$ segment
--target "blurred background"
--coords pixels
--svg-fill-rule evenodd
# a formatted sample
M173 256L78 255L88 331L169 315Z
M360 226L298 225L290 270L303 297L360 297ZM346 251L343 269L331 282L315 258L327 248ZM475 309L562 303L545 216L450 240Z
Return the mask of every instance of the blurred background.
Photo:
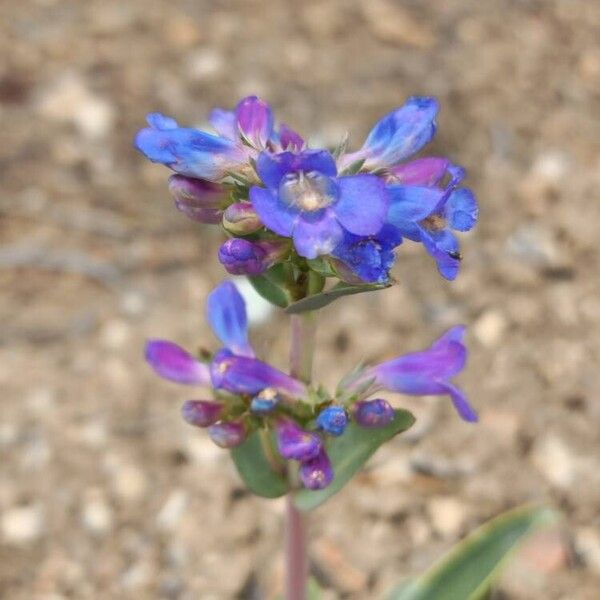
M600 405L599 401L600 329L599 229L600 225L600 3L587 0L409 0L233 1L3 0L0 4L0 512L0 597L12 600L112 599L273 599L281 581L280 546L282 503L259 500L245 492L227 455L178 417L187 390L155 379L141 357L146 337L166 337L188 347L217 347L203 319L206 294L224 275L215 259L220 233L191 223L173 209L166 187L168 169L148 163L132 149L132 138L148 111L163 110L184 124L203 126L211 106L233 107L240 97L254 92L273 104L280 118L321 144L335 144L348 129L355 149L376 120L414 93L438 95L442 106L438 136L426 153L447 155L465 167L481 204L481 224L463 240L464 270L455 283L444 282L423 250L408 243L401 247L395 274L401 284L384 292L345 299L323 311L317 358L318 376L330 385L362 359L374 361L426 346L450 324L469 324L470 365L460 382L482 414L478 427L461 423L445 399L401 399L420 419L411 431L380 450L360 477L313 515L312 572L327 589L326 598L375 599L400 578L423 570L469 530L508 507L539 500L564 511L564 528L535 538L512 564L497 599L596 600L600 586ZM287 357L285 318L261 310L252 335L262 356L283 367Z

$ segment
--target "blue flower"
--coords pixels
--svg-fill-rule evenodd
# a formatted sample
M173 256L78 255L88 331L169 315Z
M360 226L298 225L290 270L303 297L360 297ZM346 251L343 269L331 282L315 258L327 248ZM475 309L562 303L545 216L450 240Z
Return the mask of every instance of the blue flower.
M466 421L475 422L478 418L463 392L449 381L464 368L467 357L467 351L463 341L465 326L454 326L424 351L407 354L367 369L351 384L350 388L358 389L366 383L371 382L366 393L370 394L383 389L411 395L449 395L459 415Z
M329 152L322 150L308 150L300 153L284 152L277 154L262 152L257 160L257 171L266 188L255 186L250 189L250 199L262 222L270 229L281 236L293 238L296 250L301 256L312 259L320 255L330 254L342 240L345 232L363 236L376 234L383 225L386 217L388 202L384 184L380 178L369 174L338 177L336 163Z
M291 459L301 461L305 461L316 457L320 452L322 448L322 443L320 438L317 434L303 430L292 419L282 418L276 422L276 432L278 449L281 456L287 460Z
M299 477L304 487L313 490L325 489L333 480L334 474L330 460L325 450L322 448L320 452L314 457L302 462L299 469Z
M476 224L478 216L478 205L474 195L469 188L456 188L465 176L465 170L449 163L440 175L441 162L428 169L422 169L419 176L414 170L411 176L411 181L416 181L418 176L423 177L421 183L434 183L427 186L418 186L399 184L392 184L387 187L390 193L390 208L387 220L398 229L404 237L422 243L430 255L435 259L440 273L448 280L454 280L458 274L461 258L458 240L452 231L468 231ZM407 211L409 204L401 199L408 193L414 196L413 202L419 212L408 216ZM446 170L450 179L444 188L437 185L444 175ZM403 166L406 173L409 163ZM418 189L418 198L414 193Z
M317 427L321 430L335 437L337 437L343 434L348 424L348 416L346 410L340 406L328 406L319 413L316 420Z
M208 320L215 334L225 346L215 354L210 365L203 364L174 343L163 340L150 340L146 345L146 360L158 375L170 380L190 385L207 385L236 394L254 395L267 388L272 388L281 394L295 398L303 397L306 393L306 386L301 382L256 358L248 339L248 328L245 304L243 299L232 282L223 282L208 296Z
M394 418L395 412L391 405L384 399L375 399L356 402L354 406L354 419L360 426L368 428L377 428L382 427L390 423Z
M140 130L135 138L135 147L152 161L166 165L174 171L185 176L213 181L217 181L225 177L229 171L235 171L248 162L248 151L242 144L222 136L214 135L192 128L180 128L175 120L158 113L152 113L146 118L150 127Z
M354 153L345 155L341 159L341 168L345 168L356 161L364 160L363 168L368 171L391 167L416 153L434 137L436 130L436 117L439 110L439 103L435 98L414 96L408 99L404 105L394 110L380 120L371 131L361 149Z
M342 241L332 252L332 256L340 262L335 262L336 270L344 281L351 283L387 283L390 278L389 272L395 261L394 249L402 242L402 237L398 229L389 225L384 225L377 234L370 236L357 236L346 232Z

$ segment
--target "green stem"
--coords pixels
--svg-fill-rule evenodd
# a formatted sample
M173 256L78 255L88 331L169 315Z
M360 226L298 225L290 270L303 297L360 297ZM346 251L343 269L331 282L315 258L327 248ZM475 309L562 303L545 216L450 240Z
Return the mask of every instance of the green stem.
M309 569L307 547L307 524L305 515L295 507L292 493L286 498L286 525L285 529L286 571L285 600L306 600L306 595L308 573ZM307 383L311 381L316 326L314 313L307 312L291 316L290 371L291 375ZM287 475L294 479L298 476L295 471L290 469Z

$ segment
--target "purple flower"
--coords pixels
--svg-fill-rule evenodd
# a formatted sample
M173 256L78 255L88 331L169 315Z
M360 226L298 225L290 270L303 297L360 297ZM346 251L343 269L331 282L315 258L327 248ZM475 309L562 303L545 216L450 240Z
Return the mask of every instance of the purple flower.
M378 232L384 224L388 206L388 201L384 183L376 176L367 174L342 177L338 177L335 161L329 152L322 150L308 150L300 153L284 152L277 154L262 152L257 160L257 171L266 188L255 186L250 189L250 200L264 225L281 236L293 238L295 248L301 256L311 259L324 254L330 254L341 241L345 231L361 236L372 235Z
M332 252L337 271L341 278L349 283L387 283L390 278L389 272L395 261L394 249L403 241L398 229L389 225L385 225L377 234L370 236L357 236L349 233L345 233L343 240Z
M357 152L343 156L341 160L341 168L345 168L356 161L364 160L363 169L368 170L373 170L392 167L416 153L434 137L436 130L436 117L439 110L439 105L436 99L431 97L410 97L405 104L391 112L380 120L370 132L362 148Z
M322 443L318 435L301 429L292 419L282 418L276 422L276 432L278 448L280 455L287 460L292 459L302 461L310 460L318 455L322 448Z
M321 449L318 455L311 459L301 463L299 470L299 476L302 483L307 489L314 490L324 489L333 481L334 475L331 463L324 449Z
M388 221L397 228L402 235L414 241L421 241L428 252L436 261L439 271L445 279L454 280L458 273L461 259L458 240L452 231L468 231L476 224L478 216L478 205L473 193L467 188L456 188L465 176L464 169L446 162L443 172L444 159L431 159L437 161L415 167L416 161L403 165L405 175L412 170L411 179L416 182L418 177L422 178L418 185L393 184L388 186L390 197L390 209L388 213ZM438 185L447 172L449 181L444 187ZM406 202L407 192L413 198ZM402 178L402 171L399 167Z
M395 412L391 405L384 399L376 399L367 401L359 401L354 406L354 418L357 423L363 427L370 428L377 428L382 427L390 423L394 418Z
M337 437L343 434L348 424L348 416L346 411L343 407L331 405L327 407L320 412L316 420L317 427L321 430L335 437Z
M226 230L235 235L247 235L255 232L263 227L263 225L251 204L248 202L236 202L227 207L223 214L223 225Z
M279 130L279 142L282 150L288 150L294 152L300 152L304 146L304 139L300 135L285 124L281 123Z
M245 275L254 276L259 275L267 270L276 262L282 258L283 254L289 250L289 246L280 242L263 240L255 242L240 238L233 238L223 243L219 250L218 258L228 272L235 275Z
M218 184L201 179L192 178L174 174L169 180L169 189L174 199L176 208L192 220L203 223L212 224L217 224L221 222L223 211L221 207L226 195L225 188Z
M157 374L163 378L178 383L188 385L207 385L210 381L210 374L208 366L199 361L179 346L171 342L164 340L149 340L146 345L145 350L145 357L147 361Z
M266 388L272 388L285 395L295 397L302 397L306 395L306 388L304 384L270 365L255 358L234 355L227 348L215 353L210 368L211 379L213 387L231 392L235 394L241 394L254 395Z
M245 139L249 141L254 147L260 148L264 148L271 137L273 133L273 115L270 106L256 96L248 96L240 101L236 107L235 116L238 129Z
M199 427L207 427L219 421L224 411L224 405L220 402L205 400L187 400L182 406L181 412L184 420L192 425Z
M448 159L441 157L425 157L391 167L388 172L393 182L400 183L407 185L414 185L433 186L439 183L445 175L448 168L451 164Z
M449 381L464 368L467 357L467 351L463 341L465 326L454 326L424 351L407 354L367 369L352 384L352 388L357 388L369 380L373 380L373 385L368 391L372 393L380 389L386 389L397 392L412 395L449 395L459 415L466 421L475 422L478 418L463 392Z
M215 444L222 448L228 449L236 447L242 444L245 440L247 436L247 428L243 422L228 422L224 421L213 425L208 428L209 435Z
M221 389L237 394L255 395L266 388L272 388L284 395L298 398L306 395L306 386L301 382L256 358L248 339L248 325L244 300L232 282L223 282L208 295L207 306L208 320L215 334L225 346L214 355L210 367L200 362L174 343L163 340L150 340L146 345L146 359L156 372L162 377L179 383L205 385L210 384L217 389Z
M272 412L282 399L275 389L271 388L265 388L258 393L251 401L250 406L251 413L262 415Z
M213 181L217 181L226 176L228 172L237 170L248 162L248 150L241 144L225 137L213 135L196 129L179 127L176 121L159 113L152 113L146 118L150 126L139 131L135 139L135 147L152 161L166 165L174 171L185 176Z

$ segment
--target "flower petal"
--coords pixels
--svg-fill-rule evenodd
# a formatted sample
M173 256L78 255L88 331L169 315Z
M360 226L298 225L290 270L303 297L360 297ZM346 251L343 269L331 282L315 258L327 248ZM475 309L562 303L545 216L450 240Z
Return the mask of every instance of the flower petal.
M231 140L237 139L238 135L236 128L236 119L234 111L229 111L219 108L214 108L209 115L208 121L218 134Z
M387 186L389 197L389 207L387 215L387 221L393 225L400 226L400 224L407 221L412 222L416 222L424 219L431 214L438 204L444 194L443 190L437 188L431 187L396 184Z
M464 393L458 388L450 384L446 384L445 387L447 392L451 397L454 406L461 418L466 421L473 423L479 421L477 413L470 404Z
M161 130L167 130L174 129L178 128L177 120L158 112L147 114L146 120L150 126L154 129Z
M207 310L208 320L214 333L229 350L238 355L250 357L254 357L254 352L248 340L248 324L245 303L235 284L229 281L225 281L217 286L209 295L207 299Z
M275 192L268 189L255 186L250 189L249 197L253 207L263 224L269 229L280 235L287 237L291 236L296 222L299 216L299 211L286 205L279 200Z
M465 366L467 355L467 350L461 340L464 330L453 328L435 342L426 350L407 354L368 369L364 377L366 379L375 377L378 384L387 389L402 393L417 395L440 394L444 393L444 386L447 380L461 371Z
M454 191L449 197L445 207L445 213L451 228L460 231L468 231L473 228L477 221L479 212L476 198L470 189L466 188L461 188Z
M314 213L304 213L300 215L293 232L293 238L295 247L298 253L302 256L309 259L313 259L320 255L330 254L341 241L343 237L343 230L331 209L327 209Z
M283 123L279 126L279 141L282 149L284 150L288 149L291 151L298 152L304 147L304 139L296 132Z
M339 199L333 208L338 219L345 229L357 235L369 235L376 234L384 224L388 208L388 198L385 186L380 178L373 175L364 174L344 177L340 177L337 181L340 192Z
M307 172L315 171L324 175L332 177L336 175L337 169L335 161L330 153L324 150L310 150L300 153L284 152L276 154L262 152L259 156L257 162L257 171L259 176L268 188L274 189L278 189L281 180L286 174L300 171Z
M331 462L325 450L323 448L320 453L315 457L307 461L302 462L299 469L299 477L304 487L311 490L318 490L326 488L334 480L334 474Z
M235 116L237 128L245 137L259 147L263 148L271 136L273 129L273 114L269 104L260 99L256 96L248 96L240 101L236 107Z
M210 381L209 367L202 363L176 344L166 340L155 339L147 342L145 348L145 359L158 375L164 378L181 384L192 385L207 385Z
M242 147L227 139L190 128L175 128L161 129L145 128L138 132L135 139L135 147L152 161L163 164L180 174L203 179L214 180L220 179L230 170L247 161L247 153Z
M283 394L297 398L306 396L306 387L302 383L268 364L256 359L243 356L236 356L225 350L216 354L210 368L212 385L216 388L229 391L235 394L243 394L254 395L267 388L271 388Z
M368 169L393 166L417 152L435 136L436 126L435 119L439 109L439 105L436 99L431 97L410 97L404 105L391 112L378 122L368 136L363 148L367 158L364 166Z
M390 169L390 173L394 176L394 180L405 185L414 185L433 186L440 182L450 164L448 159L440 157L424 157L410 162L398 165Z
M436 260L438 270L443 277L448 280L454 280L458 274L460 266L460 257L458 239L447 229L439 231L431 231L421 228L421 240L428 253Z

